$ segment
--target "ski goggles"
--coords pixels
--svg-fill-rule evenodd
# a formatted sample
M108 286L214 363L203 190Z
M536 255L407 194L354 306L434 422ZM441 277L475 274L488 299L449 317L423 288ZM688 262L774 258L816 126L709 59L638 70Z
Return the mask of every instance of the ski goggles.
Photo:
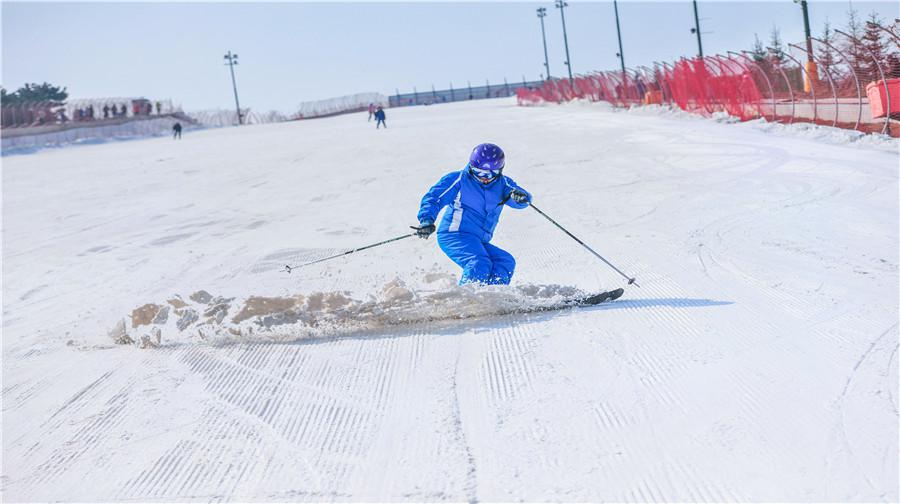
M484 182L488 182L492 181L499 176L502 172L502 168L499 170L487 170L473 167L469 164L469 170L475 177Z

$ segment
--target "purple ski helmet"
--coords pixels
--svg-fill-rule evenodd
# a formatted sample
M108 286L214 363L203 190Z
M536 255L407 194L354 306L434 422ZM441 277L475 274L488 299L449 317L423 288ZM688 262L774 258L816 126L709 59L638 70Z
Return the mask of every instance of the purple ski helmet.
M468 166L470 173L477 178L483 183L490 183L501 174L505 164L505 156L503 150L497 145L490 143L484 143L476 146L473 150L470 156Z

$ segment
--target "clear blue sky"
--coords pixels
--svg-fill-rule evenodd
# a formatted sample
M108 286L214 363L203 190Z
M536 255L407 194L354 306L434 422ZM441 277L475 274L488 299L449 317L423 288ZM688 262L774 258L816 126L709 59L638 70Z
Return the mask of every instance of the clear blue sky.
M544 67L537 7L547 6L546 26L552 75L565 75L565 58L559 12L550 0L542 3L505 2L409 3L82 3L2 2L2 85L12 91L26 82L49 82L67 86L71 97L144 96L152 99L171 98L188 110L233 106L231 84L222 56L229 49L239 54L240 65L236 69L241 103L258 111L275 110L290 112L299 102L369 91L387 94L438 87L491 83L538 78ZM634 66L696 54L696 40L689 30L694 24L691 2L649 2L625 1L619 3L626 65ZM764 41L775 24L786 41L802 41L801 7L790 0L772 2L699 2L706 54L750 47L757 32ZM618 67L613 3L571 1L565 12L571 57L575 73ZM835 25L844 26L850 2L809 2L813 32L818 34L826 17ZM886 21L900 17L899 2L852 2L864 17L874 10Z

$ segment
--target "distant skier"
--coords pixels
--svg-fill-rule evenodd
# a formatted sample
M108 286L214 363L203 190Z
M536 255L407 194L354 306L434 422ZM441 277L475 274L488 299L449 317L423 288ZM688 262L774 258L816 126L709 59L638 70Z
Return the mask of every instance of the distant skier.
M505 163L505 155L501 148L491 143L485 143L475 147L470 156L468 164L461 170L444 175L423 197L418 214L419 226L414 228L420 238L428 238L436 229L434 223L439 213L444 207L448 207L437 231L438 245L448 257L463 269L460 283L509 284L514 272L515 260L511 254L489 243L499 219L504 203L516 209L526 208L531 200L531 195L502 173Z
M382 125L387 128L385 121L386 115L382 107L378 106L375 112L374 116L376 119L376 130Z
M375 105L371 102L368 107L368 118L367 122L370 122L375 112Z
M182 128L181 123L177 122L172 126L173 132L173 140L177 138L177 139L181 139L182 132Z

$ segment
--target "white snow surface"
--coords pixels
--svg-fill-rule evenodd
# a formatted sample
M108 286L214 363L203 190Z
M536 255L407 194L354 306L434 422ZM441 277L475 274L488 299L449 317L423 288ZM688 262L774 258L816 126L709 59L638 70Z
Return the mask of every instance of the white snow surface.
M376 130L363 113L311 121L187 132L181 142L165 138L54 150L3 158L2 498L6 501L731 501L898 501L898 144L849 142L822 135L809 138L755 124L729 124L648 110L625 113L586 104L519 108L509 99L388 110L388 130ZM507 174L533 193L538 206L640 282L616 302L590 308L541 311L568 297L624 285L621 278L532 210L506 209L493 241L518 258L512 287L456 287L457 270L432 240L407 239L285 274L281 268L408 233L423 192L443 174L460 168L475 143L496 142L507 150Z

